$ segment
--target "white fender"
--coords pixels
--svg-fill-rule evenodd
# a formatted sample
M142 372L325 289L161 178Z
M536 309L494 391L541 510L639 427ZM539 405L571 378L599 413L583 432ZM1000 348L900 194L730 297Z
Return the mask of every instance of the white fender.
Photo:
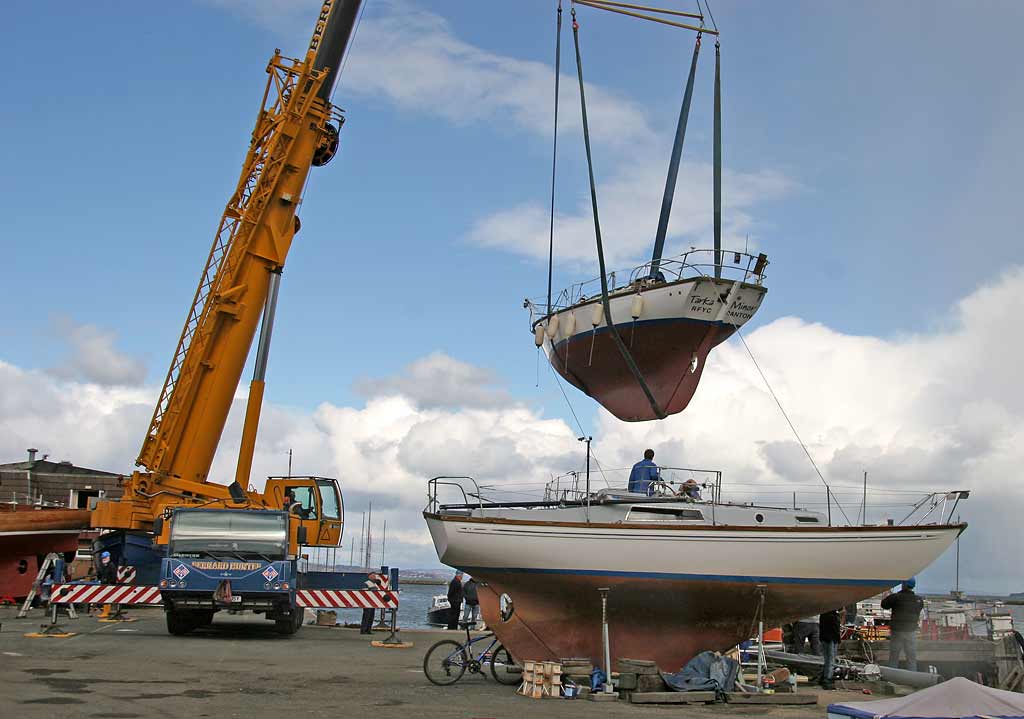
M637 320L641 315L643 310L644 302L643 296L639 293L637 293L632 300L631 313L632 319Z
M596 328L598 326L604 321L604 310L603 306L600 302L596 302L593 307L591 321L592 326Z
M543 324L538 323L535 328L535 345L540 348L543 345L545 329Z
M554 340L558 332L559 320L559 315L556 314L549 317L546 329L547 335L550 339Z
M566 338L570 337L574 334L576 325L575 312L571 312L566 316L565 329L565 334Z

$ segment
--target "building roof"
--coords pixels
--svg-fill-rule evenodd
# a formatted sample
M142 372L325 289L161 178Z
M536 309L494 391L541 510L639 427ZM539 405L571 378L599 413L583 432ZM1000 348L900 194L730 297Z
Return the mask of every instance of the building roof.
M25 471L29 470L33 472L47 474L80 475L119 477L120 474L76 466L66 461L56 462L48 460L27 460L23 461L0 464L0 471Z

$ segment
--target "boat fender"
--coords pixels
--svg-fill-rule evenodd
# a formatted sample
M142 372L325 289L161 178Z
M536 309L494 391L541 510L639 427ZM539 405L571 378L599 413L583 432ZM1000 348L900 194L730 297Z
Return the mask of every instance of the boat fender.
M568 338L574 334L576 324L575 315L572 311L566 316L565 329L565 336Z
M538 323L535 328L535 345L540 348L543 345L545 329L543 324Z
M631 313L633 320L637 320L641 315L643 310L644 302L643 296L639 293L637 293L632 300Z
M595 303L593 307L591 321L592 326L596 328L598 326L603 323L604 313L604 309L601 303Z
M559 320L559 315L553 315L549 317L546 329L548 337L553 340L554 340L558 332Z

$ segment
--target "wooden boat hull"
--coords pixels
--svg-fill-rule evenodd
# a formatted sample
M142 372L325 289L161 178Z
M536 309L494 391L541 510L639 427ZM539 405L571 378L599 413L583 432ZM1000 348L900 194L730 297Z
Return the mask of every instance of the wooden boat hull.
M621 292L610 297L611 318L616 331L627 348L661 410L667 415L684 411L695 393L709 354L714 347L725 341L756 312L767 290L761 285L699 277L646 287L636 292ZM544 327L546 348L551 365L566 380L596 400L617 418L627 421L647 421L658 417L616 343L604 319L603 305L597 297L555 313Z
M68 509L36 509L16 504L13 510L9 505L0 510L0 597L22 598L27 595L46 555L52 552L60 553L71 559L78 548L80 532L89 527L89 511Z

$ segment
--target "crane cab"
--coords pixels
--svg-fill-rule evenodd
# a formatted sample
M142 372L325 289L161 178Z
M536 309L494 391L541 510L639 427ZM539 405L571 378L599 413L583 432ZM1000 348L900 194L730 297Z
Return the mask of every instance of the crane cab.
M343 522L343 503L339 485L336 479L317 477L289 477L268 477L263 494L264 499L270 507L286 510L296 521L290 522L292 537L290 537L292 544L304 544L310 546L338 546L341 542ZM306 542L298 542L298 527L305 527Z

